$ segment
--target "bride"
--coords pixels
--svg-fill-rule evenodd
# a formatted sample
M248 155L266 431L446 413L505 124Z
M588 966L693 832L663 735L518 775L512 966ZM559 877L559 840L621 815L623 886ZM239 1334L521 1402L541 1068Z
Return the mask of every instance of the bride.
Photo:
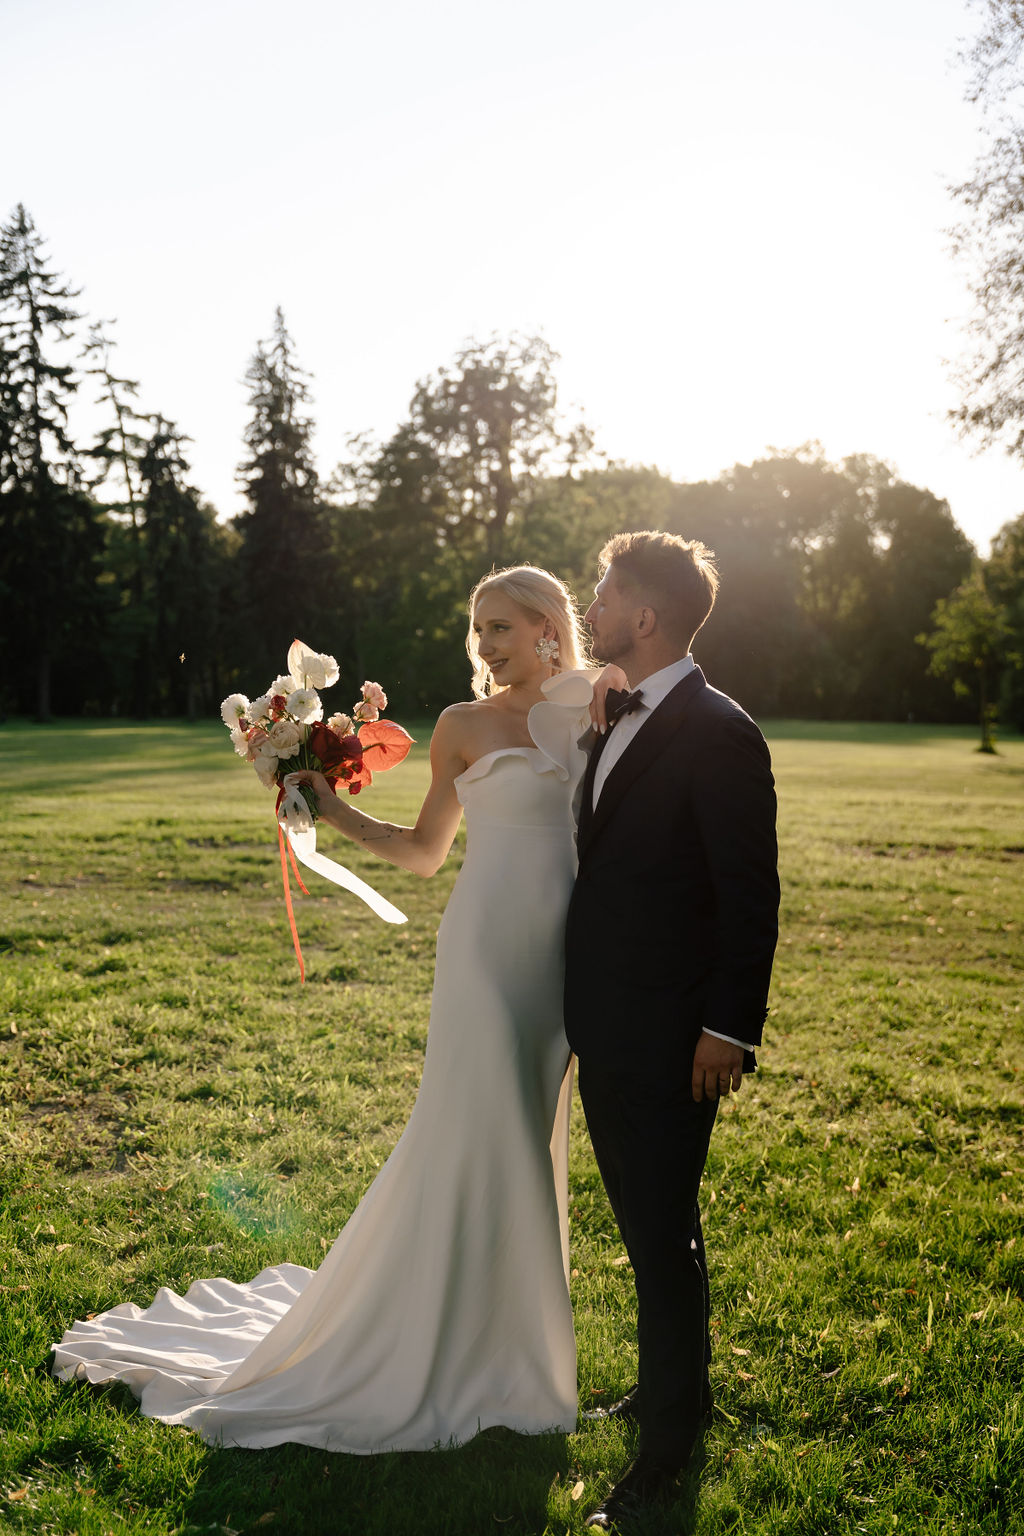
M589 725L594 673L581 672L583 646L574 601L557 577L534 567L517 567L486 577L471 594L468 642L475 698L442 712L431 740L432 781L414 827L382 823L310 771L288 777L313 785L323 822L395 865L429 876L445 861L464 811L468 836L466 857L441 924L426 1056L418 1098L401 1140L317 1271L282 1262L242 1285L220 1278L194 1282L184 1297L162 1288L147 1311L129 1303L72 1326L55 1350L54 1373L62 1379L123 1380L137 1393L144 1414L195 1429L207 1442L255 1448L297 1442L357 1454L461 1442L493 1424L528 1432L574 1429L577 1415L575 1351L569 1296L566 1196L571 1063L561 1013L563 925L575 869L572 797L586 762L577 740Z

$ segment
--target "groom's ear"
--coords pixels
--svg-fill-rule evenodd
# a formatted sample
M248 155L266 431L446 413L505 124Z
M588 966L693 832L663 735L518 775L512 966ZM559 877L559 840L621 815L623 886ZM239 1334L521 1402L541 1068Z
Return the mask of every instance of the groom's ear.
M653 633L657 627L657 617L656 610L646 605L637 610L634 620L635 628L637 636L647 636Z

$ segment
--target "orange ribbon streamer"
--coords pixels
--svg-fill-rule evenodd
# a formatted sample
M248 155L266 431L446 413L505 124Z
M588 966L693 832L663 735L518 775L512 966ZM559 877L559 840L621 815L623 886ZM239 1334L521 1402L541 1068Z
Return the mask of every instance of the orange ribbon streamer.
M291 895L288 867L289 856L300 888L304 894L309 894L298 872L293 851L286 843L285 833L278 822L279 843L285 903L294 947L300 971L300 981L304 984L305 977L304 964L294 913Z

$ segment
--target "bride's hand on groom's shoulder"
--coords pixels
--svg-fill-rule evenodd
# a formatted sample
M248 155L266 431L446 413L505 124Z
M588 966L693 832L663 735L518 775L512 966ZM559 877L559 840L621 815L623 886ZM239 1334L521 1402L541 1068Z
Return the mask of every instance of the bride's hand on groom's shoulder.
M608 664L601 672L594 682L594 690L590 708L591 723L601 735L606 731L608 724L606 708L606 699L609 689L624 691L629 690L629 682L623 670L614 664Z

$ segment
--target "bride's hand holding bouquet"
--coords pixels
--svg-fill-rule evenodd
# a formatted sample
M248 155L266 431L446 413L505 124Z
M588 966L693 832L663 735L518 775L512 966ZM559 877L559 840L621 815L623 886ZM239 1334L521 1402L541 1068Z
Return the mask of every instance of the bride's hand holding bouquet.
M339 784L353 797L372 782L373 774L400 764L414 742L407 732L395 722L380 718L388 699L380 683L365 681L350 714L337 712L325 719L319 691L334 686L340 676L336 659L295 640L288 651L287 672L276 677L264 693L252 700L237 692L224 700L220 711L237 754L252 765L262 784L277 791L276 806L285 900L302 977L304 970L291 901L286 850L302 890L295 859L359 896L387 921L405 922L404 915L351 872L316 851L315 822L334 804Z
M335 657L317 652L296 639L288 651L288 672L275 678L264 694L252 700L237 692L224 700L220 710L238 756L251 763L264 786L283 791L285 776L299 769L314 771L320 781L319 787L334 795L341 782L352 796L371 783L374 770L381 772L402 762L413 742L403 727L380 717L388 699L380 683L365 681L350 714L335 712L326 721L318 690L333 687L340 677ZM318 796L301 790L314 821L318 814Z

